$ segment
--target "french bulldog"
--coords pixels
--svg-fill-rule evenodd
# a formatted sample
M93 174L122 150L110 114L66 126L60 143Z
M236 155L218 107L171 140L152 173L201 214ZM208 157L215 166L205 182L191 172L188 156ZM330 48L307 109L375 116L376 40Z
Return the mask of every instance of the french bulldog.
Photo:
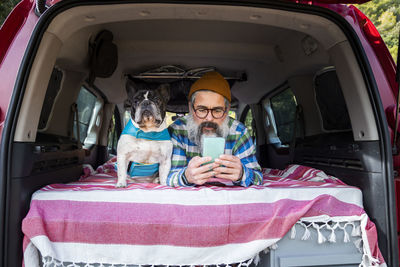
M126 89L128 97L127 103L131 110L131 118L127 125L124 129L118 142L117 149L117 168L118 178L116 187L126 187L128 176L135 175L135 181L159 183L166 185L167 177L170 172L172 151L173 146L167 129L166 118L166 108L169 97L169 84L154 85L141 82L135 82L128 78L126 84ZM148 172L147 168L159 164L158 173L158 178L156 169L154 174ZM128 171L129 164L134 164L132 175L132 165ZM139 168L144 166L144 172ZM138 176L142 177L136 178Z

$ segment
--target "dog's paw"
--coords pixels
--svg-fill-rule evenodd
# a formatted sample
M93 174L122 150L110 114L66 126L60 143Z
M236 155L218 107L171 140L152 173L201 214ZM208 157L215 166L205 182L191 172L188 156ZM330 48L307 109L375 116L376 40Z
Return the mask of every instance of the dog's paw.
M127 186L127 182L125 181L118 181L116 185L116 188L123 188Z

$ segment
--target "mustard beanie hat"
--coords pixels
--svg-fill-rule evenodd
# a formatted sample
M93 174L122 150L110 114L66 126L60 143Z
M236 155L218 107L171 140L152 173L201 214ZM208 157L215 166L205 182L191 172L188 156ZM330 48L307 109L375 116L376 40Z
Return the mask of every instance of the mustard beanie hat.
M192 85L189 92L188 99L190 99L193 94L197 91L202 90L210 90L215 92L223 96L230 102L231 102L231 93L229 84L221 74L215 71L211 71L213 72L208 72L203 75L202 77L192 84Z

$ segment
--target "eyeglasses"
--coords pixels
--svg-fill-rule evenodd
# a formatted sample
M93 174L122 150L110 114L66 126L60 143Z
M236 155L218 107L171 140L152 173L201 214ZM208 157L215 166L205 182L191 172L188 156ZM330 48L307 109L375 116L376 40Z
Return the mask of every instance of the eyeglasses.
M193 104L193 109L195 113L198 118L203 119L207 117L210 111L211 111L212 117L215 119L219 119L223 117L227 109L225 108L218 107L210 109L203 107L201 107L195 108Z

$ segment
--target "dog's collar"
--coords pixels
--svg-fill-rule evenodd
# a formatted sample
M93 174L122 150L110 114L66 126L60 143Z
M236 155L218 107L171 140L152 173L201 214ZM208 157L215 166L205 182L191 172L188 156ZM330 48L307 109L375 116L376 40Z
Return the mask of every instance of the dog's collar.
M129 120L129 121L123 130L121 134L125 134L130 135L139 139L154 140L159 141L170 140L171 138L167 128L159 132L152 131L150 132L146 132L137 127L133 124L131 120Z

